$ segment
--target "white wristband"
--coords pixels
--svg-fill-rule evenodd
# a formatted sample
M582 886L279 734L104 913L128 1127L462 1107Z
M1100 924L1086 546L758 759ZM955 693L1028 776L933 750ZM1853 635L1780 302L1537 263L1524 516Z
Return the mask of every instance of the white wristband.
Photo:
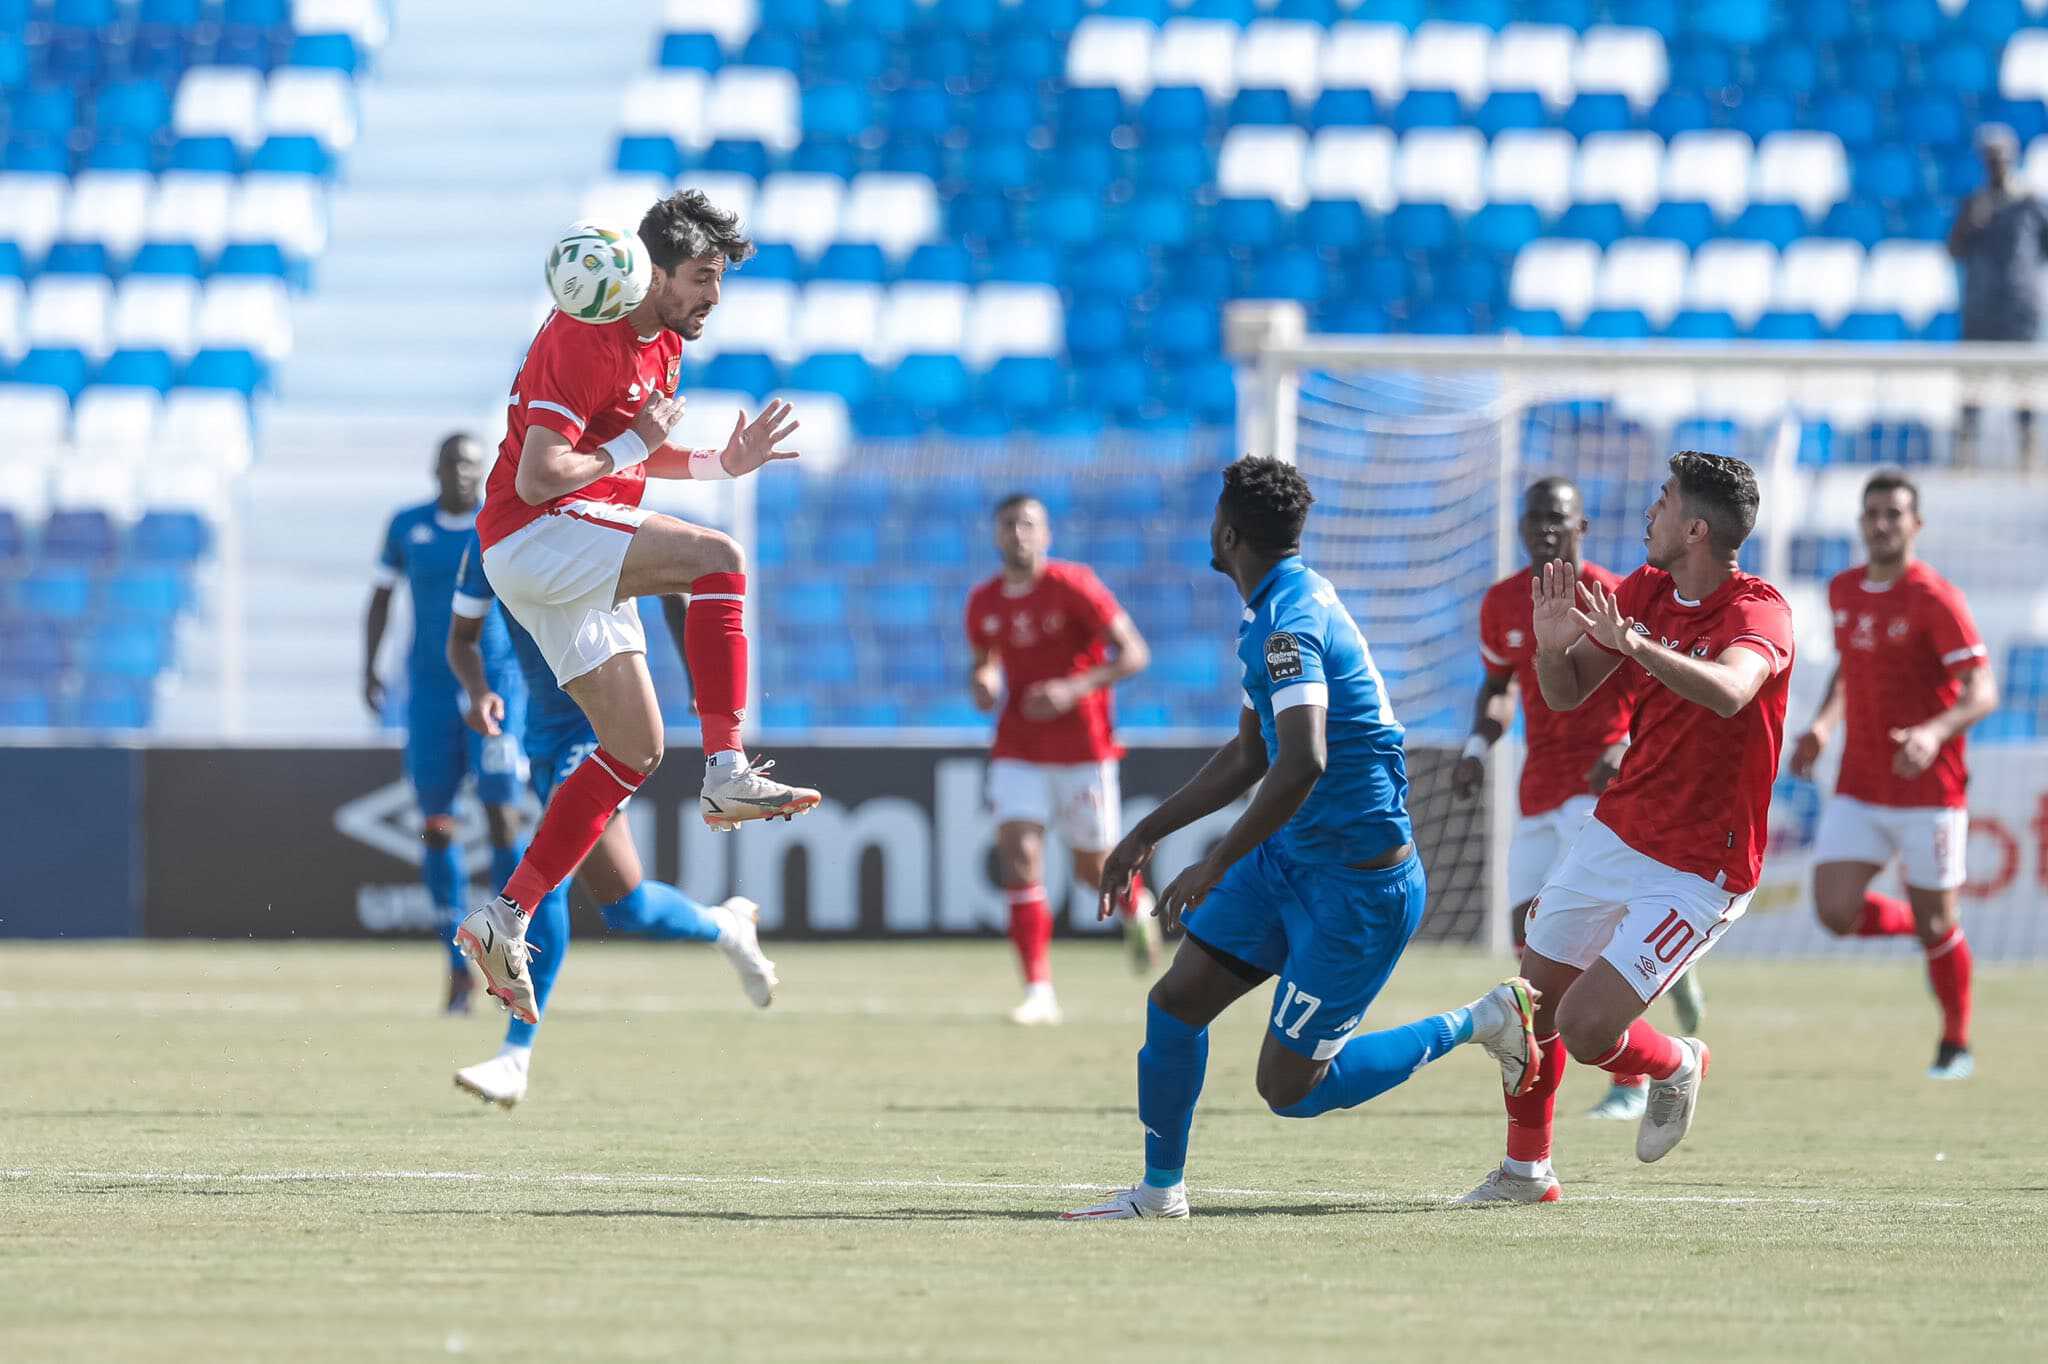
M612 440L599 447L611 456L615 474L649 459L650 452L643 439L630 428Z
M1479 734L1471 734L1467 739L1462 750L1462 757L1484 759L1490 746Z
M689 466L692 479L703 481L729 480L732 476L725 468L722 461L722 451L703 449L690 451Z

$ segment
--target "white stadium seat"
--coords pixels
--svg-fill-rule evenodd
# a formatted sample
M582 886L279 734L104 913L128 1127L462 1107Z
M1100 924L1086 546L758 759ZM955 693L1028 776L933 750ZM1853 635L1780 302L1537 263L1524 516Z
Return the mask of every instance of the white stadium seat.
M618 130L621 134L665 136L691 150L701 150L711 141L705 103L709 77L701 71L673 70L639 76L628 84L622 103Z
M345 152L355 144L358 128L356 100L352 77L339 70L286 67L272 77L264 93L260 115L267 135L314 136L329 153Z
M1554 109L1568 105L1575 93L1571 64L1577 41L1576 34L1566 26L1549 24L1511 24L1502 29L1493 43L1487 62L1487 84L1494 91L1532 90L1541 94L1547 104Z
M1240 88L1285 88L1299 104L1311 103L1321 88L1320 57L1324 34L1321 25L1299 20L1260 19L1247 26L1237 46L1236 76Z
M855 177L844 200L838 231L839 241L878 243L891 258L901 260L918 246L939 239L942 227L942 211L936 187L923 175L874 171Z
M1864 265L1864 249L1855 241L1821 238L1805 238L1790 243L1781 255L1773 286L1771 308L1782 311L1812 313L1830 328L1855 307Z
M1058 291L1050 286L991 282L978 288L971 303L962 355L968 366L978 368L1008 356L1053 356L1063 349L1063 313Z
M71 403L61 390L38 385L28 385L0 382L0 429L9 432L10 443L17 441L24 447L37 449L64 442L68 437L71 415Z
M144 225L147 240L191 242L205 254L215 252L226 238L235 183L234 176L205 172L169 171L158 178L155 193L148 207Z
M64 509L104 511L117 520L131 521L139 514L136 464L131 461L83 461L73 459L62 461L54 471L51 483L51 506Z
M785 280L748 280L743 270L723 283L720 303L706 323L703 339L692 347L692 358L722 353L765 353L785 362L796 359L792 342L795 330L797 286Z
M611 176L594 184L581 201L576 220L618 227L636 227L649 206L672 191L673 185L667 178L651 175ZM752 180L744 180L750 203L753 184Z
M1704 201L1723 219L1735 217L1747 206L1754 149L1747 135L1734 130L1696 130L1678 133L1667 146L1662 173L1662 197L1668 201Z
M145 462L141 468L138 483L139 494L145 506L153 510L193 510L210 519L218 519L224 515L226 504L226 479L216 470L178 465Z
M1576 326L1591 308L1601 252L1592 243L1578 240L1540 239L1524 247L1517 255L1510 277L1509 294L1511 303L1515 308L1555 310L1569 326Z
M181 358L196 350L194 324L200 286L193 279L173 276L132 276L121 285L115 297L110 324L111 340L116 349L159 349Z
M1472 128L1418 129L1403 138L1396 156L1395 169L1396 194L1403 203L1445 203L1462 215L1483 205L1486 144L1482 134Z
M1321 51L1321 83L1324 89L1370 89L1381 102L1397 101L1406 90L1403 57L1408 40L1407 31L1395 23L1337 23L1328 30Z
M801 141L799 90L795 76L786 70L735 66L721 69L714 78L706 102L712 139L757 140L774 152L788 153Z
M1152 24L1138 19L1090 15L1080 20L1070 36L1067 55L1067 84L1077 87L1117 87L1132 103L1141 100L1152 88L1151 52L1157 35Z
M2048 99L2048 29L2023 28L2011 35L2004 48L1999 71L1999 91L2004 97L2015 100Z
M752 224L759 188L757 182L745 175L733 172L685 172L677 182L677 187L698 189L719 209L737 214L743 226ZM650 197L638 211L641 215L654 200ZM655 197L660 197L666 190L657 190ZM659 184L658 177L649 177Z
M837 176L818 173L792 172L774 174L763 180L750 223L757 240L789 243L805 256L815 258L838 236L841 208L846 186Z
M111 291L108 280L100 276L56 274L42 276L29 286L22 325L30 347L72 348L100 358L109 351L108 315Z
M840 281L817 281L805 287L798 302L795 351L802 356L823 353L867 353L879 335L884 296L881 285Z
M1390 130L1383 127L1326 129L1315 136L1306 168L1307 192L1312 199L1355 199L1377 214L1389 212L1395 204L1394 181L1395 140Z
M1595 24L1582 33L1571 71L1577 92L1618 92L1626 95L1637 109L1647 108L1665 91L1669 76L1668 59L1662 36L1654 29Z
M1153 47L1151 78L1154 86L1192 85L1201 88L1212 101L1227 101L1237 90L1237 48L1242 32L1234 22L1176 17L1162 26Z
M1572 197L1577 202L1616 202L1636 217L1645 214L1659 201L1659 178L1665 147L1655 134L1647 132L1612 132L1593 134L1582 141L1573 174Z
M25 289L21 280L0 276L0 363L11 361L26 349L21 318Z
M272 362L289 355L292 345L289 296L282 280L260 277L223 277L209 282L202 296L194 324L196 342L200 348L219 347L247 349Z
M1798 204L1809 220L1821 220L1832 206L1848 196L1849 184L1848 158L1839 138L1834 133L1810 131L1782 131L1766 135L1758 145L1752 185L1752 197L1761 203L1790 202Z
M964 346L971 292L964 284L910 281L897 284L888 293L873 358L889 363L909 354L955 354Z
M1748 327L1770 304L1778 259L1776 250L1766 242L1718 240L1704 243L1693 255L1685 289L1684 306L1694 309L1726 311L1733 316L1739 326Z
M162 399L154 389L127 386L93 385L82 392L73 409L73 440L82 452L96 459L122 457L138 461L147 450L161 413Z
M16 242L26 254L39 257L59 234L70 184L64 175L40 172L0 172L0 239Z
M1616 242L1608 249L1595 282L1594 305L1600 308L1638 309L1645 314L1654 327L1664 327L1679 308L1685 291L1688 254L1683 244L1666 239L1628 238Z
M1224 137L1218 156L1217 187L1224 196L1271 199L1291 211L1299 209L1310 195L1307 186L1308 136L1300 128L1245 126L1231 129Z
M1955 265L1940 243L1893 240L1876 243L1867 257L1858 303L1863 310L1899 313L1912 327L1922 326L1937 313L1953 310L1958 306L1958 289Z
M791 404L801 427L788 444L800 452L803 469L812 474L826 473L843 463L851 445L852 424L845 400L836 393L783 390L770 395Z
M1431 21L1419 25L1410 37L1403 56L1403 82L1408 90L1450 90L1456 92L1468 108L1485 99L1488 61L1493 35L1487 28L1475 24Z
M352 37L360 48L375 52L388 41L390 29L389 19L383 0L292 0L292 30L302 34L345 33Z
M671 432L670 443L679 448L722 449L730 437L737 415L744 412L752 416L760 407L748 393L708 389L690 389L682 419Z
M103 243L112 255L125 260L142 241L148 206L155 187L153 177L141 171L86 171L75 178L66 207L62 234L65 238Z
M327 213L323 187L317 178L297 175L253 173L241 178L229 209L228 238L236 242L276 242L289 254L308 259L321 255L327 240Z
M231 475L247 470L253 447L248 403L241 395L220 390L176 388L167 396L156 438L157 457L188 467L212 468Z
M264 83L260 72L244 67L201 67L190 68L178 85L173 107L172 124L178 136L226 136L245 150L255 147L264 134L261 113Z
M665 0L663 20L667 30L682 32L708 32L716 35L728 51L737 51L756 30L758 23L757 0Z
M2048 195L2048 133L2036 136L2026 149L2022 169L2022 177L2036 195Z
M1486 199L1495 203L1531 203L1548 215L1560 212L1571 203L1574 158L1578 147L1569 134L1559 129L1515 129L1502 131L1490 144L1485 175Z

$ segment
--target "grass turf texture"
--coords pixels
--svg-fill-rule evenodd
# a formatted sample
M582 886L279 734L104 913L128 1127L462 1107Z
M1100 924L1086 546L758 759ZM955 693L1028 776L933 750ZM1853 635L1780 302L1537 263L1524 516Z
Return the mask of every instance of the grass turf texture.
M1693 1137L1658 1167L1633 1161L1633 1126L1581 1120L1605 1078L1574 1066L1560 1103L1562 1205L1491 1211L1445 1209L1497 1161L1503 1129L1495 1067L1470 1047L1365 1108L1304 1123L1272 1118L1254 1097L1251 1069L1268 995L1258 990L1219 1025L1193 1147L1194 1218L1186 1223L1063 1225L1052 1219L1140 1169L1132 1086L1143 995L1112 944L1063 946L1055 958L1067 1026L1026 1032L997 1021L1017 993L1005 944L778 947L786 986L774 1010L752 1014L716 952L675 947L579 945L540 1043L529 1102L508 1115L453 1089L450 1072L495 1051L500 1017L435 1018L439 951L427 946L12 945L0 953L8 1080L0 1094L0 1358L13 1359L809 1359L1453 1359L1512 1349L1522 1358L2038 1358L2048 1272L2038 969L1980 972L1978 1078L1958 1085L1925 1081L1935 1018L1916 964L1710 962L1712 1068ZM1501 973L1487 959L1417 951L1371 1014L1382 1026L1467 1000Z

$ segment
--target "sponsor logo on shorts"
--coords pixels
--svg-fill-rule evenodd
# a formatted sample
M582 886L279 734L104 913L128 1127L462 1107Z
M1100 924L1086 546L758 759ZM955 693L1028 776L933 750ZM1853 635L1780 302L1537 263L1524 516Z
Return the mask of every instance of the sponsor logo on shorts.
M1267 670L1271 681L1281 682L1300 678L1303 674L1299 640L1289 632L1276 632L1269 635L1264 645Z

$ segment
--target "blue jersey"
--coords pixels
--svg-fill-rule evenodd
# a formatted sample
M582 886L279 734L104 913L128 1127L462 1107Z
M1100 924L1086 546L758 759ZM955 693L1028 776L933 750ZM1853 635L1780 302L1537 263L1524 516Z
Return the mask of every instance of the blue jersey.
M482 567L479 537L470 530L450 601L460 597L459 608L466 617L486 613L501 620L500 632L509 637L509 647L528 694L526 716L528 753L537 759L547 737L585 730L588 722L575 702L560 688L552 670L528 631L496 606L494 592Z
M1245 609L1238 639L1245 703L1256 713L1270 762L1279 754L1275 713L1303 703L1326 706L1326 769L1301 807L1274 839L1281 850L1295 862L1352 864L1371 860L1411 840L1402 727L1395 720L1385 685L1362 634L1330 583L1293 555L1277 564L1259 584Z
M408 658L409 683L414 700L453 698L461 689L445 659L451 608L464 548L475 541L474 514L450 514L429 503L400 510L391 519L379 559L380 585L390 586L402 577L408 584L414 620L414 631ZM511 641L501 612L492 610L486 618L481 641L486 677L500 694L524 690L513 661Z

